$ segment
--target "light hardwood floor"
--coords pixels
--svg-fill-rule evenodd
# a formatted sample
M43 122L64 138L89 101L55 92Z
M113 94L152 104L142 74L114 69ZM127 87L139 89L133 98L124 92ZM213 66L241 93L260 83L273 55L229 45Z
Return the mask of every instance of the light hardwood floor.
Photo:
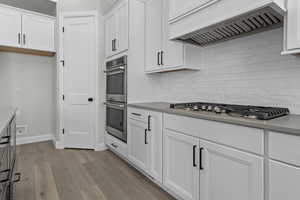
M39 143L17 146L18 158L18 168L22 175L22 181L17 186L17 200L172 200L174 199L125 162L109 151L98 152L81 150L58 150L54 149L52 142Z

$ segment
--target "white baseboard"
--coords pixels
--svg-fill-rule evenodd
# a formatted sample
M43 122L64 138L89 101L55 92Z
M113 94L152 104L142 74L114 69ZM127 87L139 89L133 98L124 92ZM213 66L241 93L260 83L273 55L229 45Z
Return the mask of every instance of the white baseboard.
M46 135L33 136L25 137L17 137L16 142L17 145L28 144L40 142L53 140L53 134L50 134Z
M64 146L62 142L60 141L56 141L54 137L53 139L53 143L56 149L64 149Z
M107 150L107 145L106 147L105 143L98 143L100 144L96 144L95 151L102 151Z

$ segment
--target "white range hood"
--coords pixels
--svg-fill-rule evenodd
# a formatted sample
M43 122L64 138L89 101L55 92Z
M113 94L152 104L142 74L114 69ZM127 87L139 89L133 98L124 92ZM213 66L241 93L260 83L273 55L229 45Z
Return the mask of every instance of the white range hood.
M208 6L192 13L175 19L170 21L170 29L171 39L202 46L206 46L212 44L263 31L283 26L284 16L286 12L285 5L285 0L253 0L250 2L246 0L239 0L239 3L234 0L218 0L213 4ZM246 3L243 5L240 3L242 2ZM242 8L238 8L240 4ZM228 8L228 6L232 6L232 8ZM221 9L223 5L224 9ZM227 12L231 9L231 12Z

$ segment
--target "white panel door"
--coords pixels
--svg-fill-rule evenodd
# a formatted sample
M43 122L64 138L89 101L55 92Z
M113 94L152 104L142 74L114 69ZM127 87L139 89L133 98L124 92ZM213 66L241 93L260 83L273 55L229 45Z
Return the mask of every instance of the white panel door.
M201 158L200 184L200 200L219 200L223 199L230 200L264 200L263 181L263 158L236 150L212 143L203 141L200 141L201 153Z
M55 31L55 20L51 18L36 15L28 14L23 14L22 17L22 32L23 34L22 39L22 43L23 47L27 48L32 49L47 51L55 51L55 45L54 47L55 41L54 37Z
M148 154L149 162L149 173L153 178L161 183L162 183L162 143L163 139L162 130L162 113L156 112L149 112L148 115L148 129L147 133L148 137L148 144L149 142L148 148L149 156Z
M169 14L169 0L164 0L163 3L163 10L164 8L163 17L163 53L161 62L164 67L169 68L175 67L179 67L184 65L184 47L183 43L173 41L169 40L169 24L168 20Z
M129 18L128 11L128 0L123 1L121 4L116 10L117 21L116 32L116 49L117 53L123 52L124 51L128 49L129 31L128 29L129 25L129 21L128 16Z
M298 200L300 196L300 192L299 188L300 184L300 168L273 161L270 161L269 180L269 199L272 200Z
M145 70L148 71L152 71L161 68L160 63L161 56L159 54L161 53L162 49L162 26L163 26L162 22L163 16L162 18L163 12L163 0L150 0L146 2L145 15L146 15L145 26Z
M21 43L21 13L13 9L4 8L0 7L0 22L1 26L0 33L0 45L7 46L16 47L20 47Z
M197 149L200 141L196 138L188 136L166 129L164 129L164 138L163 153L164 151L163 164L164 171L163 176L163 184L169 189L176 194L182 198L186 200L199 200L199 172L200 172L198 164L199 158Z
M96 70L96 44L96 25L94 16L88 17L65 17L64 22L65 32L63 36L63 47L65 64L64 69L64 75L63 79L65 100L64 101L64 129L65 127L64 143L65 147L94 149L95 145L95 127L96 107L94 102L91 98L95 98L95 92L96 82L95 78Z
M143 122L131 119L129 119L128 122L128 146L129 152L128 154L129 160L142 170L147 171L148 167L148 159L147 144L148 146L147 137L147 124Z
M105 20L105 40L106 46L105 44L106 53L106 57L109 57L113 55L115 50L116 32L116 14L114 13L112 13L108 15Z

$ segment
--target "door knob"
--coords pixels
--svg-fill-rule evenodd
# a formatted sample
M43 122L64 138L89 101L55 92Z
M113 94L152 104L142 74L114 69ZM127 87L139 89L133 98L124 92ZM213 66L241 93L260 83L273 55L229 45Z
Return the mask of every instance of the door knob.
M89 98L88 100L89 102L93 102L95 100L93 98Z

